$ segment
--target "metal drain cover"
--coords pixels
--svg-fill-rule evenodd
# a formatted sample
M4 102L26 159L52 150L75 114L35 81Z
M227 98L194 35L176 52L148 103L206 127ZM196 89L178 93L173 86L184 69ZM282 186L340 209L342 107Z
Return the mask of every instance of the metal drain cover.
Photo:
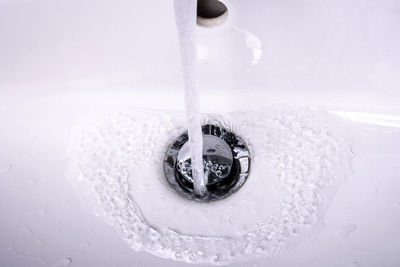
M244 183L248 177L250 166L250 154L248 149L241 137L226 129L212 124L202 125L203 139L203 161L204 173L208 176L207 190L207 194L202 197L197 196L194 194L190 153L190 149L188 141L188 133L185 132L175 139L168 148L165 156L164 165L164 170L168 183L180 194L186 198L193 200L205 202L219 200L227 197L237 191Z

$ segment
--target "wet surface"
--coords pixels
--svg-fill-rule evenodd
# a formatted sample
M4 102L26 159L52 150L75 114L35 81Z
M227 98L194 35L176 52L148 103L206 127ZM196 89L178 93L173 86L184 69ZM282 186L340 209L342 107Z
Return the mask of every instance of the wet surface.
M111 116L99 122L88 122L80 126L76 138L76 144L72 146L70 180L81 193L93 204L92 209L107 222L114 225L132 249L147 251L158 256L187 262L224 263L265 255L273 256L281 253L289 245L291 239L316 227L323 218L333 193L350 173L352 156L351 147L341 128L344 122L336 117L318 109L289 109L283 108L251 112L214 115L205 115L203 123L215 122L241 135L249 145L254 159L254 167L251 178L240 193L215 205L188 203L174 194L163 181L162 159L170 138L185 127L180 113L168 112L145 112L139 111ZM265 194L269 186L278 185L274 194ZM241 210L252 215L242 218L236 216ZM157 211L157 218L148 214L150 208ZM181 205L183 213L179 215L175 212ZM186 224L175 224L185 217ZM217 228L226 228L225 233L219 232Z

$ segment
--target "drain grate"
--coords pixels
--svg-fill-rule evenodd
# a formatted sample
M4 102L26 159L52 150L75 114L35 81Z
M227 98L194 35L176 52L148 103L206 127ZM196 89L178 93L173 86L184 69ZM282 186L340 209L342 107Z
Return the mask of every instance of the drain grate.
M204 173L208 176L207 190L207 194L202 197L194 195L190 154L190 149L188 141L188 135L185 131L171 143L166 152L164 163L164 170L168 183L181 195L188 199L205 202L223 199L234 193L244 184L247 179L249 174L251 158L249 150L243 140L239 136L228 130L219 126L209 124L202 126L203 136L203 161Z

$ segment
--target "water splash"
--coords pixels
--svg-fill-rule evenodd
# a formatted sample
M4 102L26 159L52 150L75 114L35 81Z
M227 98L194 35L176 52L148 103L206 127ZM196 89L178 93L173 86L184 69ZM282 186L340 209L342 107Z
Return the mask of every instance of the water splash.
M71 166L68 176L71 183L89 205L93 212L118 229L121 236L131 248L137 251L147 251L157 256L192 263L205 263L224 264L261 255L271 256L282 253L292 240L300 234L313 230L325 213L329 201L339 182L343 180L350 171L351 147L348 143L345 134L341 132L343 122L324 111L312 109L279 109L217 115L210 114L203 117L203 123L216 123L235 132L245 138L250 147L254 160L253 168L261 164L277 174L282 186L282 200L276 209L267 218L263 218L238 236L221 236L188 234L161 227L157 229L147 222L136 202L132 189L136 182L129 182L137 178L144 179L143 175L135 173L140 166L146 166L147 170L160 169L163 156L172 136L176 136L185 130L181 114L177 112L150 112L138 111L111 116L99 122L84 122L78 128L70 150ZM248 179L268 179L263 172L253 173ZM145 179L165 179L161 170L156 177L150 176ZM227 215L220 213L222 221Z

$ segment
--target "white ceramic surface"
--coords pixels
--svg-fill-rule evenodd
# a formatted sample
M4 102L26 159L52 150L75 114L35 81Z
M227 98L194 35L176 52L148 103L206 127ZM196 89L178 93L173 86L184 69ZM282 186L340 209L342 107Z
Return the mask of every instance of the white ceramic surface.
M130 250L113 229L84 209L65 177L68 164L66 149L70 141L71 129L79 118L139 108L168 110L184 108L177 36L174 18L173 1L150 0L146 1L88 1L0 0L0 215L0 266L186 266L179 263ZM400 4L397 0L303 1L226 0L230 15L225 25L215 29L199 29L198 49L200 60L201 107L204 112L243 111L276 105L315 105L348 119L356 125L353 168L353 173L335 196L324 220L325 226L318 235L298 245L294 251L273 259L261 258L234 266L387 266L400 266L400 243L397 232L400 221L400 77Z

